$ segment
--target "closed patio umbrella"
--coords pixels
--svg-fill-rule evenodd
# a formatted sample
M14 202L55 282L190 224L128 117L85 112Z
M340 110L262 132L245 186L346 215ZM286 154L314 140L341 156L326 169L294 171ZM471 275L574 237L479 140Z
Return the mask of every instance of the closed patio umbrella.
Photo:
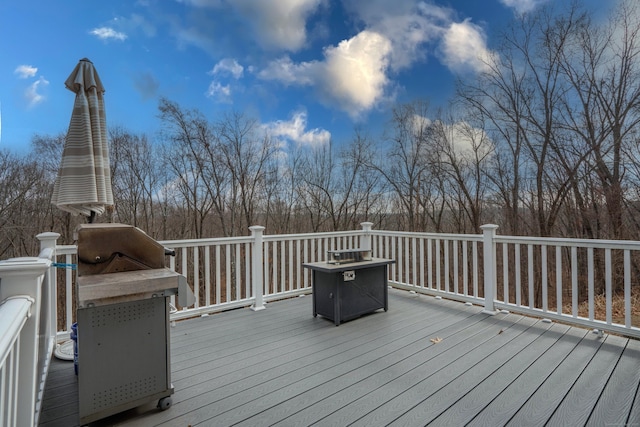
M113 205L108 147L106 128L106 119L103 96L104 88L96 70L90 60L83 58L77 65L65 82L65 86L76 94L74 105L57 178L54 185L52 203L60 209L76 215L81 214L89 217L89 222L92 222L96 214L102 214L107 206Z

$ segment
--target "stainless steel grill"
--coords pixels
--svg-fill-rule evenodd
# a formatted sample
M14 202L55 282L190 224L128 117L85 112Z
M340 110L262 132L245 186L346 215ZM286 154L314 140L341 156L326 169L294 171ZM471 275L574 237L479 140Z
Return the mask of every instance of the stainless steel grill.
M193 304L193 296L184 276L165 268L165 256L172 253L135 226L121 224L84 224L77 228L78 261L76 297L78 333L79 416L82 425L158 399L158 407L163 410L171 406L171 396L174 390L170 380L169 319L169 296L178 294L180 305L187 306Z

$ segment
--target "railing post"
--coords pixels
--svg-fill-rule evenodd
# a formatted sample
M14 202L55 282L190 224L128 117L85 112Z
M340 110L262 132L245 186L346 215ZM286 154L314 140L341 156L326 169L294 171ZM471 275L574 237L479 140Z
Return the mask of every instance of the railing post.
M254 303L251 307L251 310L256 311L265 309L263 298L263 233L265 226L255 226L248 227L251 231L253 239L252 248L252 283L254 298Z
M360 248L364 250L372 250L371 239L371 232L373 224L372 222L364 222L360 224L364 233L364 237L361 242Z
M487 224L480 227L483 231L484 285L484 310L481 312L492 315L495 315L494 298L496 286L496 275L495 268L496 264L495 259L495 248L494 239L499 226L494 224Z
M47 294L42 296L44 299L42 303L46 308L48 316L47 321L47 331L41 331L49 340L53 340L54 345L57 334L57 278L56 267L52 265L49 269L48 280L45 287ZM45 232L37 235L36 237L40 242L40 251L41 255L46 249L51 249L51 260L53 264L57 261L56 250L57 239L60 237L60 233L50 232Z

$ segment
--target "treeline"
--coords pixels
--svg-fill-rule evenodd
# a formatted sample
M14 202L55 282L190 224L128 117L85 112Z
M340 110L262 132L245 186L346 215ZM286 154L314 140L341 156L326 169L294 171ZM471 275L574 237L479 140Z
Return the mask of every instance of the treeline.
M575 4L564 10L548 8L517 18L502 36L500 46L486 58L482 72L461 78L449 108L433 110L426 99L394 106L382 135L371 135L364 129L355 129L349 141L336 141L320 146L301 145L275 137L253 117L234 111L213 119L165 98L159 101L160 130L152 137L135 134L120 126L109 129L115 209L98 219L134 224L158 239L246 235L250 225L264 225L268 234L355 229L363 221L372 221L378 229L464 233L478 233L483 222L500 224L500 234L625 239L638 239L640 172L640 15L635 4L623 2L604 22ZM71 217L50 205L50 196L65 136L39 136L33 137L31 154L23 157L0 150L0 258L36 253L35 233L51 230L62 233L64 243L72 243L73 228L84 219Z

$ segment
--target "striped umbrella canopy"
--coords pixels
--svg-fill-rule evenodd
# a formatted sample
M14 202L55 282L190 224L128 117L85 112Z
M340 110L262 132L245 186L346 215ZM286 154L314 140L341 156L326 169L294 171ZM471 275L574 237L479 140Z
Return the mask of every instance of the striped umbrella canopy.
M65 86L76 94L75 100L57 178L54 185L52 203L60 209L76 215L86 215L92 222L96 214L102 214L107 206L112 206L113 202L106 125L106 119L103 96L104 88L95 67L87 58L81 59L65 82Z

